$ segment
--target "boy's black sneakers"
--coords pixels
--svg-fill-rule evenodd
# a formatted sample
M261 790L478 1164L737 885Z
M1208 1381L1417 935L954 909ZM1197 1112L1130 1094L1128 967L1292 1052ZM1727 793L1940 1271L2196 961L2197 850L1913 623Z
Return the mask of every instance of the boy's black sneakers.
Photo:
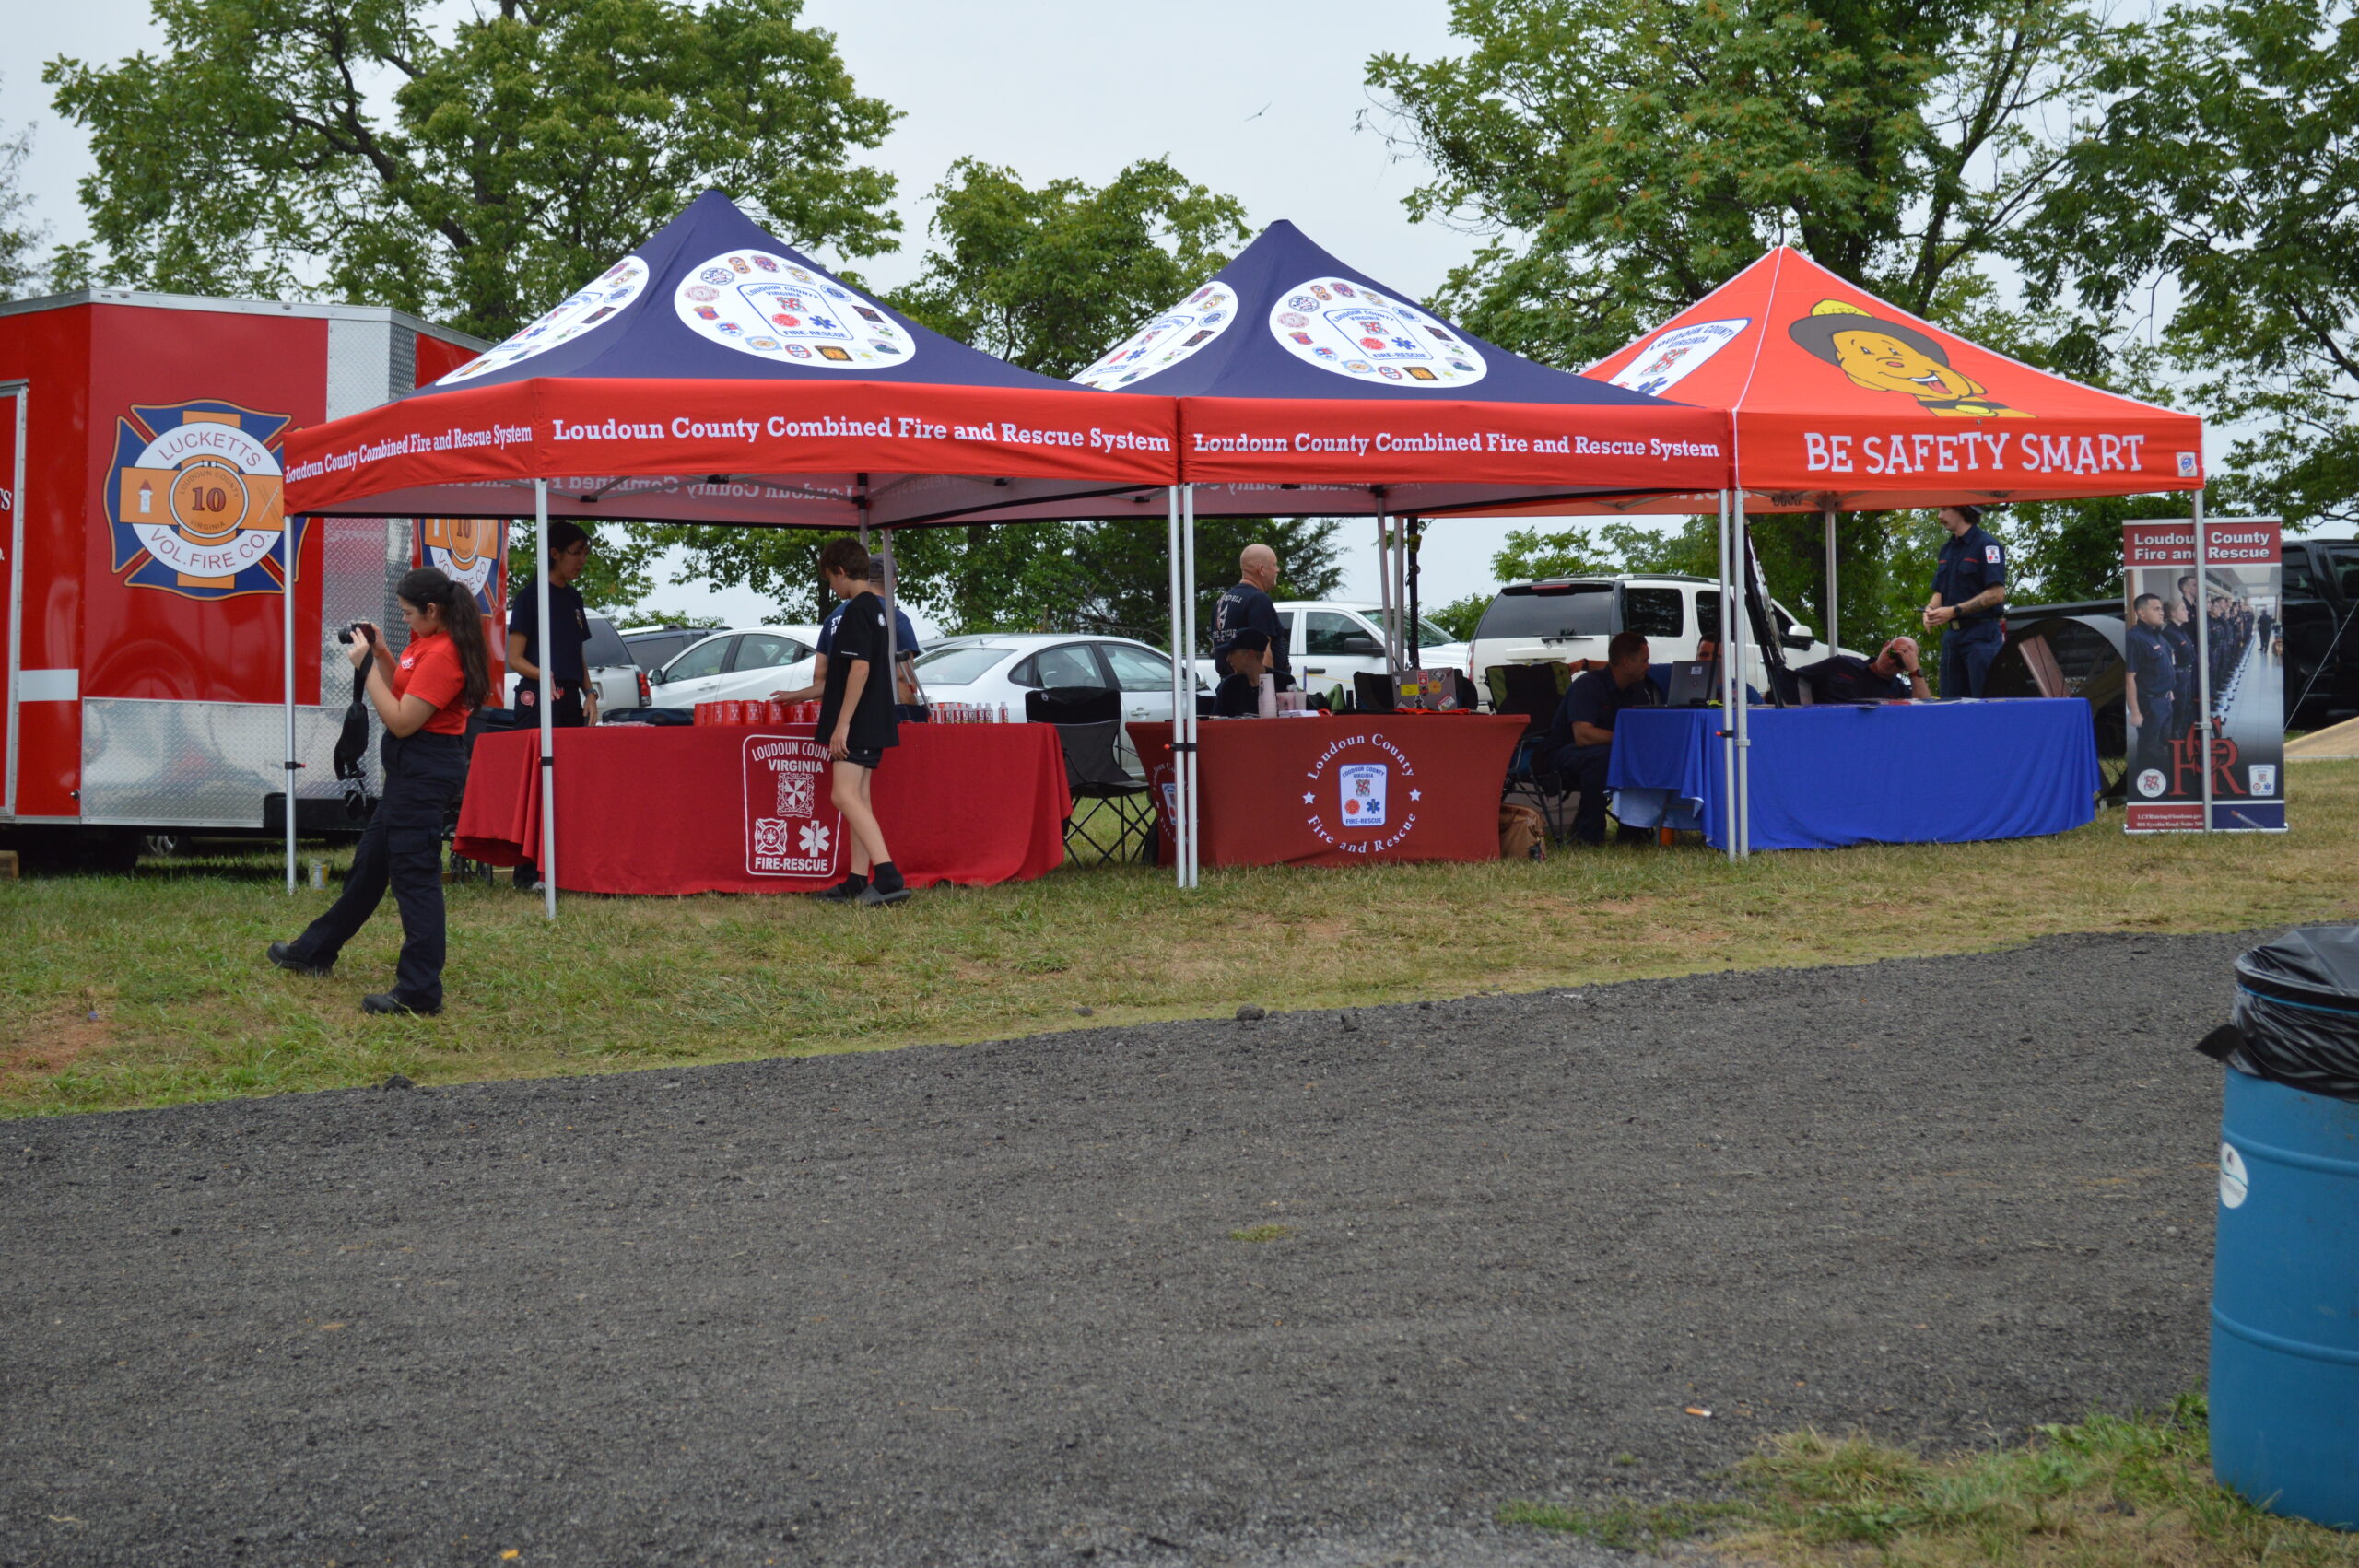
M871 884L858 895L858 901L864 906L878 906L894 904L908 899L912 892L904 884L887 890L878 884Z
M849 903L860 900L870 885L867 876L855 873L848 876L844 882L816 895L821 901L836 903Z

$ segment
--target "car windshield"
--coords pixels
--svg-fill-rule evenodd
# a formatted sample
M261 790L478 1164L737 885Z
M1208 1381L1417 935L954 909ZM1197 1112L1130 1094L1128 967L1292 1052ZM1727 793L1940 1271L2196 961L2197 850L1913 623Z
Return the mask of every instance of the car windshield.
M966 645L934 650L919 658L914 663L922 680L932 686L960 686L971 685L1009 657L1014 650L1002 647L984 645Z
M1505 589L1485 611L1475 635L1481 639L1607 636L1612 632L1613 585L1606 583L1575 583Z
M1457 640L1445 631L1421 617L1418 622L1421 647L1446 645ZM1367 611L1369 618L1378 621L1390 634L1401 615L1401 612L1385 610Z

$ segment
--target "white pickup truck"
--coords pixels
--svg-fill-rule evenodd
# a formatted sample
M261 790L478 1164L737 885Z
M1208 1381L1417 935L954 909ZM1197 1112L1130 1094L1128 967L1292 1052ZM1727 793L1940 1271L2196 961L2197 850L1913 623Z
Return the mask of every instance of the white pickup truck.
M1714 579L1674 574L1627 575L1555 579L1511 584L1502 589L1484 614L1469 649L1468 671L1485 705L1491 700L1486 672L1495 665L1604 660L1609 640L1618 630L1634 629L1648 637L1652 662L1678 662L1696 657L1701 640L1718 634L1720 593ZM1815 638L1815 631L1772 599L1772 615L1779 628L1789 668L1813 662L1835 651ZM1758 649L1747 638L1745 679L1757 690L1763 686Z

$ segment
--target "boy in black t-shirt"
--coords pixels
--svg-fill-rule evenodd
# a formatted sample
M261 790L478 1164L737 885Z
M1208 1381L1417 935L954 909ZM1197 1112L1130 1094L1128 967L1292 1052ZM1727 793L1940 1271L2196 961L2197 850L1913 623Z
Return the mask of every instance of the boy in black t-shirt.
M869 588L870 555L856 539L839 538L823 548L818 564L830 591L846 603L829 654L817 731L833 757L831 798L853 840L847 881L817 896L829 901L881 905L899 902L910 895L893 861L871 804L871 780L886 749L898 744L891 681L886 675L888 648L883 603Z

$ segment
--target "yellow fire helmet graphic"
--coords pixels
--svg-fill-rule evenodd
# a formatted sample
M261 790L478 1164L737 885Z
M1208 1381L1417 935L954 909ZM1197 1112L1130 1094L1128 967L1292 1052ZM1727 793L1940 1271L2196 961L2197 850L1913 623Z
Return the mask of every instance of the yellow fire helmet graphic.
M2033 417L1987 395L1982 385L1952 367L1945 345L1916 327L1881 318L1848 302L1825 298L1788 326L1790 338L1806 351L1841 369L1853 383L1869 390L1911 397L1925 413L1950 417Z

